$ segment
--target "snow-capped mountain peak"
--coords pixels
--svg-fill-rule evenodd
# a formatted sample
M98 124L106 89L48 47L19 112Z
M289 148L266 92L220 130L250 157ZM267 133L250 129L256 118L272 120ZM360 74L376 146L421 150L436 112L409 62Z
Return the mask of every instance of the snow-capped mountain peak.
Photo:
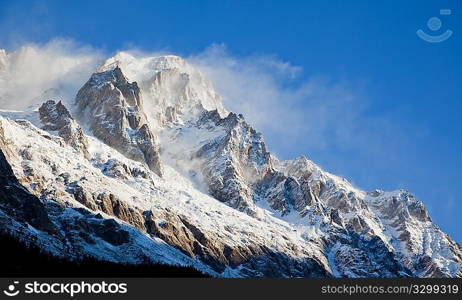
M119 67L128 80L137 83L141 90L146 108L145 112L151 120L154 126L170 126L176 123L183 123L188 121L191 114L197 115L204 111L217 110L221 116L225 117L228 113L223 106L221 98L214 90L210 81L204 79L200 71L181 57L172 55L140 57L137 57L127 52L119 52L115 56L108 59L97 71L102 72Z
M25 191L44 203L43 207L37 204L41 214L47 214L61 236L50 236L39 228L28 229L36 222L12 213L8 201L0 202L0 217L12 232L32 236L42 245L49 241L53 252L63 256L74 257L80 253L110 260L136 263L143 259L191 265L214 276L237 277L253 276L296 277L399 277L403 276L434 277L462 276L462 248L433 223L423 204L407 191L385 192L378 190L368 193L354 186L344 179L329 173L304 156L281 162L270 152L261 133L257 132L242 116L225 110L218 94L196 68L177 55L139 57L126 52L121 52L106 61L77 92L74 109L67 109L62 102L48 101L36 112L0 112L0 147L4 157L0 164L12 172Z
M185 72L191 70L191 66L189 66L183 58L173 55L150 56L144 57L138 57L125 51L121 51L112 57L106 60L98 70L98 72L106 71L114 68L118 66L122 69L128 78L132 81L143 81L154 75L158 72L173 69L179 69Z

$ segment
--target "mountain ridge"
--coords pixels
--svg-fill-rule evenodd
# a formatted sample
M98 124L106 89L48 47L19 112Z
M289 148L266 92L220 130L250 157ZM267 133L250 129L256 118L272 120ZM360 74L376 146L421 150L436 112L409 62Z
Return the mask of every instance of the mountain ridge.
M0 117L1 124L13 141L11 146L3 145L1 150L14 153L8 160L19 179L27 189L44 201L72 207L78 206L91 212L102 212L133 227L148 238L161 240L196 261L198 268L216 276L235 277L447 277L462 276L462 248L434 224L422 203L406 191L385 192L377 190L368 193L354 187L345 180L326 172L303 156L287 161L280 161L268 151L262 136L244 120L244 116L226 111L212 86L187 62L176 56L138 58L126 53L119 53L103 64L77 94L75 112L88 140L88 158L60 140L54 133L42 131L31 124ZM56 147L63 147L79 163L63 162L53 157L33 157L42 148L57 152ZM33 113L0 113L2 115L20 119ZM27 142L15 140L13 132L22 132ZM35 141L49 134L47 141L37 146ZM79 166L85 166L73 174L61 175ZM61 171L48 171L51 162ZM137 157L134 150L142 152Z

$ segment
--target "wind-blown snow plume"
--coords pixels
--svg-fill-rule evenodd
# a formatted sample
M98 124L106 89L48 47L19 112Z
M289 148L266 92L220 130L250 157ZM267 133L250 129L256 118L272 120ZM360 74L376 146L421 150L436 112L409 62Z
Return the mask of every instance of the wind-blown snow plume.
M232 277L461 277L462 259L461 247L434 223L424 205L412 194L403 190L388 192L377 190L367 192L355 187L346 180L325 171L304 156L289 160L279 160L272 154L260 134L243 115L226 110L211 84L188 62L177 56L135 57L131 53L122 52L106 60L77 93L73 113L60 102L48 101L36 112L0 112L0 165L4 170L3 187L23 185L21 191L0 193L0 221L8 231L35 241L58 255L71 258L86 255L118 262L138 263L148 261L189 265L215 276ZM350 128L360 110L354 97L343 89L313 82L302 84L292 92L281 83L299 70L281 62L255 58L236 61L225 57L210 78L218 82L227 74L234 94L225 94L228 100L235 99L238 113L251 101L261 108L264 118L260 126L282 126L281 140L300 128L283 127L304 121L342 141L356 128ZM296 104L304 98L312 107L307 116L299 113ZM196 59L196 64L203 63L214 57L206 53ZM64 233L58 237L42 233L38 230ZM321 127L327 116L334 126ZM35 206L26 206L24 191ZM83 129L87 124L94 136L86 135ZM240 70L245 80L241 80L234 74ZM29 207L22 216L18 207ZM260 115L250 109L252 120Z
M359 119L366 105L365 100L360 97L357 91L353 92L345 87L341 82L332 82L327 79L320 78L300 79L301 68L295 66L270 56L251 56L243 58L237 58L229 55L223 45L212 45L202 53L189 57L189 61L196 65L213 83L218 93L222 95L225 106L232 111L241 113L258 129L267 135L284 136L286 143L295 143L302 138L311 144L307 145L319 149L324 148L334 141L339 144L344 140L353 135L356 130L355 121Z
M300 68L271 56L262 55L243 57L231 56L222 45L213 45L203 52L184 56L188 63L196 67L211 82L223 101L224 107L230 111L243 114L247 122L263 133L270 150L280 158L287 159L302 153L334 172L342 173L360 186L370 189L380 184L388 189L404 188L415 190L415 179L404 174L419 173L421 180L429 180L422 174L434 172L432 168L419 157L419 143L414 143L415 139L427 135L427 131L419 125L406 126L386 110L373 115L366 110L374 106L371 99L363 97L361 88L354 79L340 80L331 80L327 77L307 78ZM104 51L87 46L82 46L70 40L54 40L45 44L30 44L10 53L0 51L0 109L21 110L31 105L38 106L48 99L62 100L72 113L72 103L78 90L103 61ZM432 184L433 196L426 194L427 188L416 192L420 195L438 200L440 194L451 195L441 178L439 184ZM147 74L140 72L136 66L125 66L124 73L130 80L140 83ZM132 46L128 52L138 58L147 58L162 55L165 51L149 52L134 50ZM429 206L432 214L451 215L455 210L446 205ZM151 114L159 108L156 102L146 101L146 114ZM369 168L357 168L356 165L368 163ZM145 98L152 96L145 93Z
M300 68L270 56L254 56L239 58L230 56L223 45L213 45L202 52L188 57L188 61L199 68L212 82L218 92L222 95L225 106L231 110L245 115L248 120L267 135L279 136L283 134L287 143L294 143L302 137L308 135L313 147L324 148L335 139L340 140L353 136L356 130L355 123L365 105L364 101L340 85L323 80L316 79L299 83L296 87L287 85L301 73ZM71 40L57 39L42 45L28 44L11 53L0 51L0 108L5 109L23 109L32 105L37 105L50 98L60 98L67 104L74 99L77 91L102 61L103 51L87 46L81 46ZM148 57L154 55L138 50L128 51L138 57Z
M0 108L5 109L23 109L29 106L39 104L51 97L58 97L66 102L70 101L74 97L76 92L88 78L100 62L102 55L102 51L86 46L81 46L70 40L63 40L57 39L42 45L28 44L13 52L8 53L4 50L0 50Z

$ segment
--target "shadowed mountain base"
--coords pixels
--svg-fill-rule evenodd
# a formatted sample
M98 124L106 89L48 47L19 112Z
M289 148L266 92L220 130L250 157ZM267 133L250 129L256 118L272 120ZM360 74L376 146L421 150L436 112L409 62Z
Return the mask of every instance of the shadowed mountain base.
M168 265L154 264L140 264L136 265L126 264L120 264L99 260L89 257L84 258L78 261L70 261L65 259L59 258L44 252L39 248L33 245L27 246L18 239L4 233L0 233L0 265L2 266L0 270L0 277L107 277L189 277L207 277L206 275L192 268Z

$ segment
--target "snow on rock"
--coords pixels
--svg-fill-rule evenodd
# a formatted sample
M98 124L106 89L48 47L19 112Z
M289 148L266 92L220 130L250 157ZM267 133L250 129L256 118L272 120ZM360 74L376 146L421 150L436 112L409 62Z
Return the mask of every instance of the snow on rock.
M221 116L226 116L227 112L223 107L220 96L214 91L211 83L203 78L200 72L180 57L171 55L151 57L138 58L126 52L120 52L115 56L107 60L99 70L104 71L117 67L121 68L130 80L137 82L143 94L145 100L146 112L153 126L162 127L174 124L183 123L191 118L203 112L217 109Z
M40 120L45 125L41 128L48 131L57 131L59 136L63 138L65 142L72 146L76 150L82 154L87 158L89 158L88 147L88 142L86 137L84 134L82 129L72 117L66 107L60 102L56 103L54 100L49 100L42 105L39 109Z
M44 201L55 202L67 207L88 208L94 213L98 212L113 216L147 234L154 238L160 238L172 245L182 249L218 274L224 273L228 266L239 267L241 271L239 276L329 276L330 270L320 248L314 244L308 243L286 223L270 218L265 222L259 221L226 205L195 189L190 181L168 166L165 169L165 178L160 178L141 164L130 160L97 140L90 138L90 152L93 158L88 160L74 152L71 147L52 138L26 121L16 122L1 118L1 126L5 132L5 139L14 140L7 148L15 153L16 158L9 161L21 183ZM148 178L132 176L127 181L105 175L103 170L98 168L107 157L125 164L142 169L149 174ZM280 269L268 267L281 262ZM25 151L33 155L20 156ZM178 234L186 231L184 237ZM255 230L256 221L259 230Z
M28 243L35 243L44 250L59 256L74 259L87 255L109 261L131 263L144 263L148 262L192 266L207 273L214 274L210 268L188 257L159 239L150 238L132 226L101 215L75 205L52 201L46 201L49 197L42 196L38 198L22 187L7 160L17 158L16 145L11 145L11 127L7 124L11 122L0 117L0 218L2 229ZM35 138L35 142L42 144L55 143L43 137ZM79 157L71 149L66 149L70 155L72 152L78 161ZM14 130L13 132L21 134L21 130ZM41 131L37 130L31 134L36 134Z
M90 129L95 136L133 160L146 162L150 169L154 171L158 176L162 176L162 165L159 155L159 146L156 135L155 135L147 122L143 107L143 103L139 88L136 82L129 83L119 67L114 69L105 71L98 73L94 73L88 82L81 88L77 94L75 103L77 107L78 116L81 122L88 124Z
M385 226L385 230L384 234L389 237L391 243L399 253L403 256L403 260L407 267L423 277L444 277L449 274L461 276L462 257L461 246L454 241L435 224L431 220L423 204L407 191L401 190L390 192L385 192L377 190L368 194L365 199L369 206L379 217Z
M384 192L377 189L369 194L354 187L346 180L326 172L304 157L300 157L294 160L280 163L279 168L284 172L302 181L307 178L307 185L312 187L315 192L317 201L330 212L331 222L363 236L368 236L372 239L380 239L380 243L394 255L399 262L415 276L426 277L460 276L462 257L461 247L444 233L431 220L423 204L407 191ZM340 256L345 256L344 246ZM430 240L439 242L426 242Z
M60 131L63 127L79 128L68 112L55 103L47 102L42 108L41 118L47 131L42 130L37 111L20 112L0 111L0 115L17 120L0 117L0 127L4 143L0 145L19 183L44 203L50 219L68 234L78 235L78 247L73 250L103 256L110 260L136 263L141 256L165 253L167 262L179 261L214 275L228 277L451 277L462 276L462 248L433 223L423 204L406 191L385 192L378 190L368 193L353 186L346 180L325 171L304 156L281 162L268 150L262 136L245 121L243 116L227 112L209 82L182 58L171 55L139 58L123 51L104 63L76 95L77 121L94 136L85 135L87 154L82 156ZM49 236L40 233L42 243L49 242L56 253L70 256ZM9 230L17 233L19 227L8 213L0 208L0 218L9 219ZM71 231L78 223L92 224L87 232ZM27 234L35 234L33 230L25 229ZM171 246L182 251L176 253Z

